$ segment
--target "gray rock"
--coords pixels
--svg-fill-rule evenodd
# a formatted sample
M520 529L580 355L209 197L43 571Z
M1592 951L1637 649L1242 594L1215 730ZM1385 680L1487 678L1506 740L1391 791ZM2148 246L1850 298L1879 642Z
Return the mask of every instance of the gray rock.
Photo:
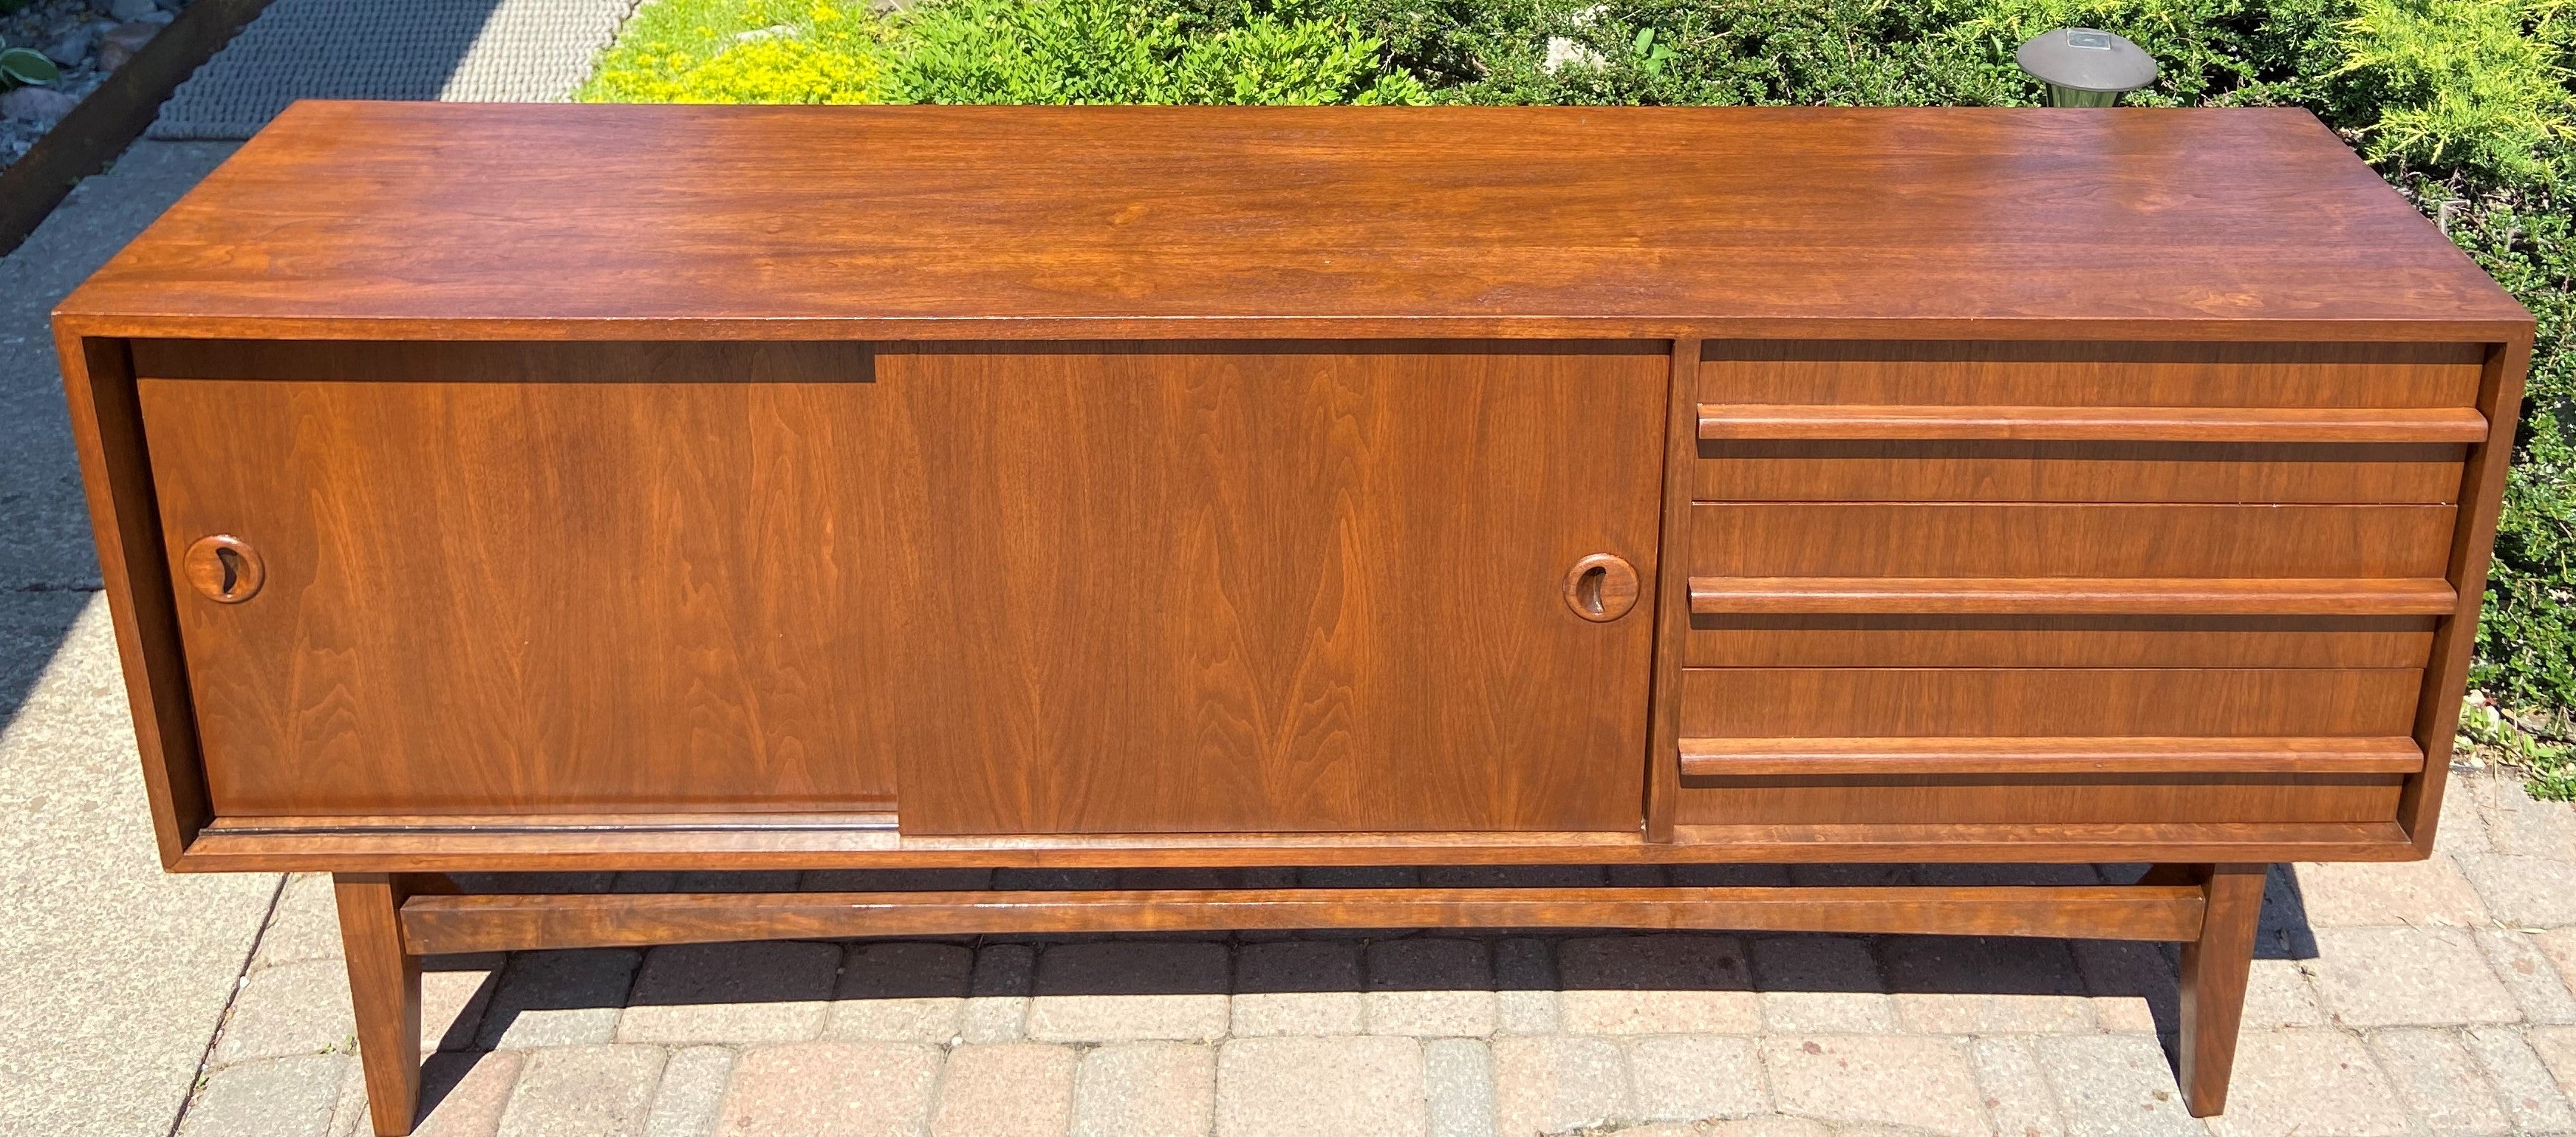
M120 68L160 31L160 25L150 22L134 21L117 25L103 35L98 50L96 66L102 71L112 71Z
M44 53L56 64L65 68L76 66L88 57L94 45L97 33L89 26L84 25L68 31L45 48Z
M126 22L142 19L146 15L158 11L158 5L152 0L108 0L104 10L115 19Z
M30 86L18 88L0 95L0 117L43 124L49 124L60 119L79 103L74 97L47 88Z

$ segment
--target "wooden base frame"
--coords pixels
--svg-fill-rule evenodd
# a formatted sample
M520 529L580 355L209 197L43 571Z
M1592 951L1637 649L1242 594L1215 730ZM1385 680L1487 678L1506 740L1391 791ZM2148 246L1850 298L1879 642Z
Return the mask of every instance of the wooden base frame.
M436 874L337 874L335 881L372 1122L380 1137L409 1134L419 1105L421 957L434 954L871 935L996 934L1375 927L1447 929L1565 927L2030 936L2181 942L2180 1083L2193 1116L2213 1116L2224 1107L2268 865L2262 864L2157 864L2137 884L2121 886L1635 887L1304 889L809 893L470 894Z

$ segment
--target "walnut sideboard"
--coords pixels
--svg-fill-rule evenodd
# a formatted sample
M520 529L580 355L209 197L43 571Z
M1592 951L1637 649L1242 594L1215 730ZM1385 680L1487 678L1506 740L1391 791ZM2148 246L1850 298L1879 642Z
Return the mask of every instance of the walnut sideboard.
M2313 117L2292 110L713 108L301 103L249 143L60 306L58 343L161 849L172 869L334 872L377 1131L415 1120L419 957L434 953L779 937L1169 929L1590 926L2105 937L2182 942L2180 1081L2196 1114L2221 1109L2267 862L2420 858L2432 839L2534 323ZM632 894L477 892L447 874L564 870L1921 862L2150 862L2134 886L1592 887Z

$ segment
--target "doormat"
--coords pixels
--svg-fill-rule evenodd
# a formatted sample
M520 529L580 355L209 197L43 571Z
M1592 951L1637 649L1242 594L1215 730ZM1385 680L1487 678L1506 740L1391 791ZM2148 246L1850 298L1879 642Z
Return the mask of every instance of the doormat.
M636 0L275 0L257 19L182 85L164 105L148 134L157 139L235 140L248 138L294 100L307 98L525 102L566 102L636 5Z

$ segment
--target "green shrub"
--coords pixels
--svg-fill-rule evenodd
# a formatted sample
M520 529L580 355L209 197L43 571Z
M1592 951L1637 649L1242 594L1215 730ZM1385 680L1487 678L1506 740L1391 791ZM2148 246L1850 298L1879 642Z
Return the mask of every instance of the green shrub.
M2570 97L2563 64L2567 21L2526 0L2359 0L2356 14L2338 28L2337 40L2347 59L2336 74L2361 80L2362 92L2345 100L2362 108L2369 154L2435 167L2471 167L2521 180L2545 177L2548 151L2571 136Z
M948 0L922 8L904 23L904 46L893 63L893 87L901 101L932 103L1071 104L1371 104L1424 102L1426 92L1410 75L1381 70L1381 42L1361 35L1339 18L1290 10L1258 12L1245 7L1223 24L1196 23L1183 8L1123 0Z
M688 103L869 103L885 101L883 58L889 29L861 0L652 0L635 15L577 95L581 101Z

